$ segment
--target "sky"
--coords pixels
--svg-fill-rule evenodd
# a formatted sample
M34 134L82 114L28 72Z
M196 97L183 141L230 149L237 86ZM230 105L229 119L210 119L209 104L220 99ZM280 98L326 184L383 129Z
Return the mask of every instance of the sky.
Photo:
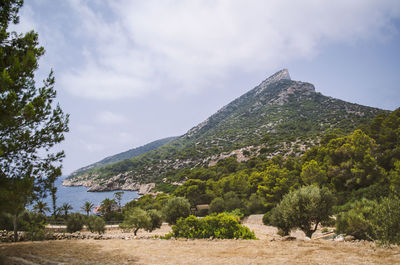
M269 76L286 67L293 79L313 83L317 91L325 95L360 104L390 110L400 107L400 1L396 0L298 0L116 0L111 1L79 0L28 0L20 11L20 24L11 28L21 33L33 30L39 33L40 44L47 50L39 62L40 67L36 74L38 87L51 69L55 71L57 99L64 111L70 114L70 132L66 134L66 140L59 146L67 153L63 163L63 175L103 158L165 137L181 135L233 100L256 86Z

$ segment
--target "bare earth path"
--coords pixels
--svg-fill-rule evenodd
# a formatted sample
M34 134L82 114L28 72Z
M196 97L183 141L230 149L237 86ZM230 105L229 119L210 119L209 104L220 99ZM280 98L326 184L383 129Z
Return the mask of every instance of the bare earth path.
M245 224L255 231L257 236L260 240L174 240L144 239L123 240L119 239L103 240L69 240L34 242L6 243L0 243L0 255L4 264L231 264L363 264L400 264L400 248L379 248L368 242L353 243L349 242L337 242L322 240L305 241L300 239L295 241L282 241L274 235L275 229L260 225L260 217L250 217ZM155 233L162 234L168 231L168 227L164 226ZM117 230L110 233L119 233ZM300 233L295 233L301 238Z

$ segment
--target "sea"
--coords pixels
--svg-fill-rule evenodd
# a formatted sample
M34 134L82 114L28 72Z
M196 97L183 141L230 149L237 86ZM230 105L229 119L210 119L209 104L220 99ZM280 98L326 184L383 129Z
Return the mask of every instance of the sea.
M58 208L65 203L69 203L73 208L72 212L78 212L85 213L80 209L86 201L92 202L95 206L100 206L101 202L106 198L113 199L114 197L114 193L118 191L100 192L87 192L87 188L82 186L74 187L66 187L62 185L62 181L67 177L59 177L55 183L57 187L57 197L56 204ZM139 197L137 191L122 191L124 192L122 196L121 205L124 205L132 200ZM52 201L51 196L47 196L43 201L46 202L49 208L52 209Z

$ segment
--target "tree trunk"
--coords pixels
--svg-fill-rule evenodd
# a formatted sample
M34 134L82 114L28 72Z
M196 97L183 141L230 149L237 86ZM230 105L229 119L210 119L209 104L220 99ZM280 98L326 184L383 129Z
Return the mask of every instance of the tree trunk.
M138 235L137 234L137 231L140 229L138 228L134 230L134 236Z
M315 225L314 229L313 230L309 229L307 229L306 233L305 231L306 236L310 238L311 239L313 233L317 230L319 222L318 221Z
M14 214L13 222L14 232L14 242L17 242L18 240L18 233L17 224L17 220L18 214Z

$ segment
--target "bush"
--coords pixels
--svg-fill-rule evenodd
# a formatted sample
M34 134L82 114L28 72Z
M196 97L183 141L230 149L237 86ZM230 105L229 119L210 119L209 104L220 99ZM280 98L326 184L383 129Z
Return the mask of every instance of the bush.
M210 204L209 209L210 213L220 213L224 211L225 209L225 203L223 198L219 197L218 197L214 199L213 199Z
M83 226L83 225L85 222L85 216L79 213L73 213L71 214L70 214L67 220L67 232L71 233L82 230Z
M366 239L371 240L373 237L373 224L371 223L371 219L373 214L373 210L376 206L376 202L365 199L360 200L362 201L355 202L347 206L348 210L346 212L342 212L337 215L336 224L336 232L351 235L358 239Z
M381 202L376 205L373 216L372 221L373 225L373 229L376 239L380 241L383 245L396 244L400 245L400 201L398 197L391 197L383 198Z
M232 216L222 213L222 214L206 216L206 217L200 219L192 215L186 218L185 219L181 218L177 221L176 225L172 226L172 236L176 237L193 238L210 238L231 239L235 238L250 239L256 239L254 233L244 226L240 225L236 217ZM165 238L169 238L169 235L166 235Z
M185 198L181 197L172 197L174 198L170 198L163 209L163 214L164 212L165 219L170 225L172 224L176 224L177 219L181 217L185 218L189 216L190 212L190 205L189 201Z
M246 204L246 208L247 212L248 215L253 214L257 214L262 213L266 210L262 201L256 193L253 193L249 198Z
M96 232L100 234L104 233L105 231L105 224L106 226L104 219L98 216L92 215L87 218L87 222L86 223L88 228L91 233Z
M294 228L300 228L310 239L320 223L330 219L330 216L333 212L332 208L334 203L334 195L326 188L321 189L317 186L306 186L291 192L285 195L282 200L271 212L271 216L268 218L271 225L278 227L280 234L287 234Z
M29 220L24 222L24 226L25 234L28 240L34 241L43 240L46 238L45 226L46 220L45 216L42 214L31 212L29 212L28 216Z
M228 211L232 211L236 209L240 209L244 207L243 206L242 202L236 193L232 191L228 192L224 195L225 206L225 210Z
M263 215L263 216L262 220L263 224L269 226L267 225L271 225L270 219L271 217L271 211L268 212Z
M161 212L157 210L153 209L147 211L148 216L149 215L151 223L150 226L150 232L156 229L161 227L163 221L163 217Z

